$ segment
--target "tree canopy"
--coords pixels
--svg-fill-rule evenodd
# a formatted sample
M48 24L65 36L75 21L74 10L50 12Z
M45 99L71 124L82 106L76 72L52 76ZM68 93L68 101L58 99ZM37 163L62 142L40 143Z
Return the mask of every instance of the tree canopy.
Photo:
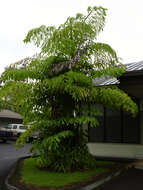
M11 65L2 75L3 86L0 90L0 95L2 104L10 104L15 107L24 117L24 123L31 123L31 127L16 143L23 144L30 135L35 131L40 130L40 136L33 144L33 152L40 153L37 163L38 167L44 167L59 171L67 171L78 168L91 167L91 157L88 151L85 140L83 126L90 124L95 128L99 123L94 114L101 114L94 104L99 104L118 109L122 108L134 115L137 113L137 106L128 95L117 87L113 86L100 87L94 85L93 81L100 77L119 77L125 72L125 68L119 61L115 51L108 44L97 42L98 35L103 29L105 24L106 10L102 7L88 7L86 15L79 13L74 17L70 17L62 24L57 27L53 26L48 26L43 25L38 28L30 30L24 40L25 43L33 43L41 49L40 53L34 57L25 59Z

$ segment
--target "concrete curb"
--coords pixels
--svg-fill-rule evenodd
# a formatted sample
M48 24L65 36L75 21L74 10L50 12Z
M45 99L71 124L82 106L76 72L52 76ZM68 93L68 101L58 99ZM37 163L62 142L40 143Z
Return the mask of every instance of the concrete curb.
M116 172L115 173L104 178L93 183L82 188L79 189L82 190L94 190L92 189L97 188L102 185L109 181L115 177L119 176L123 171L124 170L120 170Z
M98 180L97 181L85 186L86 187L79 188L81 189L75 189L78 190L94 190L92 189L97 188L102 185L109 181L115 177L119 176L122 172L127 170L130 166L131 168L131 165L128 165L122 169L120 169L117 171L116 171L110 175L107 176L102 179ZM17 162L21 160L22 159L31 157L32 156L28 156L20 158L19 158L15 164L14 165L12 169L8 175L5 180L5 185L7 189L8 190L22 190L18 188L9 184L9 180L14 173L16 168Z
M7 189L8 190L20 190L20 189L14 186L10 185L8 181L9 181L10 177L13 175L15 170L16 164L15 164L10 172L7 177L5 181L5 185Z
M5 185L7 189L8 190L20 190L20 189L10 184L9 185L9 180L14 173L15 172L18 161L20 161L22 159L28 158L32 156L24 156L26 157L19 158L13 166L13 167L9 173L5 180Z

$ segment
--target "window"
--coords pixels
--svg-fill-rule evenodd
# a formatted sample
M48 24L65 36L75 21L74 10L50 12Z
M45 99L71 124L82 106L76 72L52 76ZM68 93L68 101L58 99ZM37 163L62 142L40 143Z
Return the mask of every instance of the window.
M19 129L25 130L26 128L27 130L27 126L25 126L21 125L20 127L19 125Z
M13 125L13 129L17 129L17 125Z
M10 123L7 127L8 129L12 129L12 125Z

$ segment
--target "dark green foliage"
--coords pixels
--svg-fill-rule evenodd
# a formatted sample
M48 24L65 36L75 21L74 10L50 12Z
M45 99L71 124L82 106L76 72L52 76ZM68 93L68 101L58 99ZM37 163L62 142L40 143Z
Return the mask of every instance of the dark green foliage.
M37 57L24 59L8 68L2 75L3 86L0 90L0 97L3 105L9 104L17 109L23 115L25 124L30 123L31 127L17 140L17 145L23 145L34 131L40 131L40 137L33 143L32 150L34 154L40 154L37 160L37 166L41 168L47 168L55 171L62 172L71 171L79 169L90 168L95 166L95 161L88 152L85 129L89 122L95 128L99 123L94 115L101 114L94 104L100 104L118 109L122 108L134 115L137 113L137 106L128 95L116 87L95 87L92 81L98 77L108 76L113 77L119 77L125 72L125 68L121 64L117 66L118 60L116 53L109 45L96 42L97 35L102 31L105 23L106 9L99 7L89 7L87 11L87 15L77 14L76 17L69 17L65 23L56 28L52 26L48 27L44 26L30 30L23 42L32 42L41 48L41 52Z
M79 134L77 130L78 129L73 129L73 125L72 128L68 130L66 129L60 129L63 131L59 132L56 128L56 133L54 136L50 130L50 134L49 138L47 133L44 134L35 142L33 147L34 153L38 153L40 149L40 154L41 156L37 158L37 166L40 168L47 168L53 171L62 172L69 172L82 169L88 168L92 168L96 167L94 158L89 154L86 144L86 140L80 138L83 138L83 134L81 137ZM74 137L76 136L77 138Z

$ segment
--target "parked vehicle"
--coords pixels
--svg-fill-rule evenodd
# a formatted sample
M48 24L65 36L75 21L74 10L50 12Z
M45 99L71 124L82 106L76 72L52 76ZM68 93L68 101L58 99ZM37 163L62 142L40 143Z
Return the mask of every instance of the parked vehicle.
M13 132L13 136L15 137L19 137L20 135L26 131L27 127L21 124L8 124L7 129L8 131L12 131Z
M1 141L6 142L8 140L12 140L13 138L13 132L8 130L5 128L0 128L0 140L3 140Z
M13 133L13 137L14 135L15 139L18 137L27 130L30 126L25 126L22 124L10 124L7 126L7 130L14 132ZM28 141L30 142L31 141L37 138L39 134L40 133L37 132L33 133L31 137L30 137Z

